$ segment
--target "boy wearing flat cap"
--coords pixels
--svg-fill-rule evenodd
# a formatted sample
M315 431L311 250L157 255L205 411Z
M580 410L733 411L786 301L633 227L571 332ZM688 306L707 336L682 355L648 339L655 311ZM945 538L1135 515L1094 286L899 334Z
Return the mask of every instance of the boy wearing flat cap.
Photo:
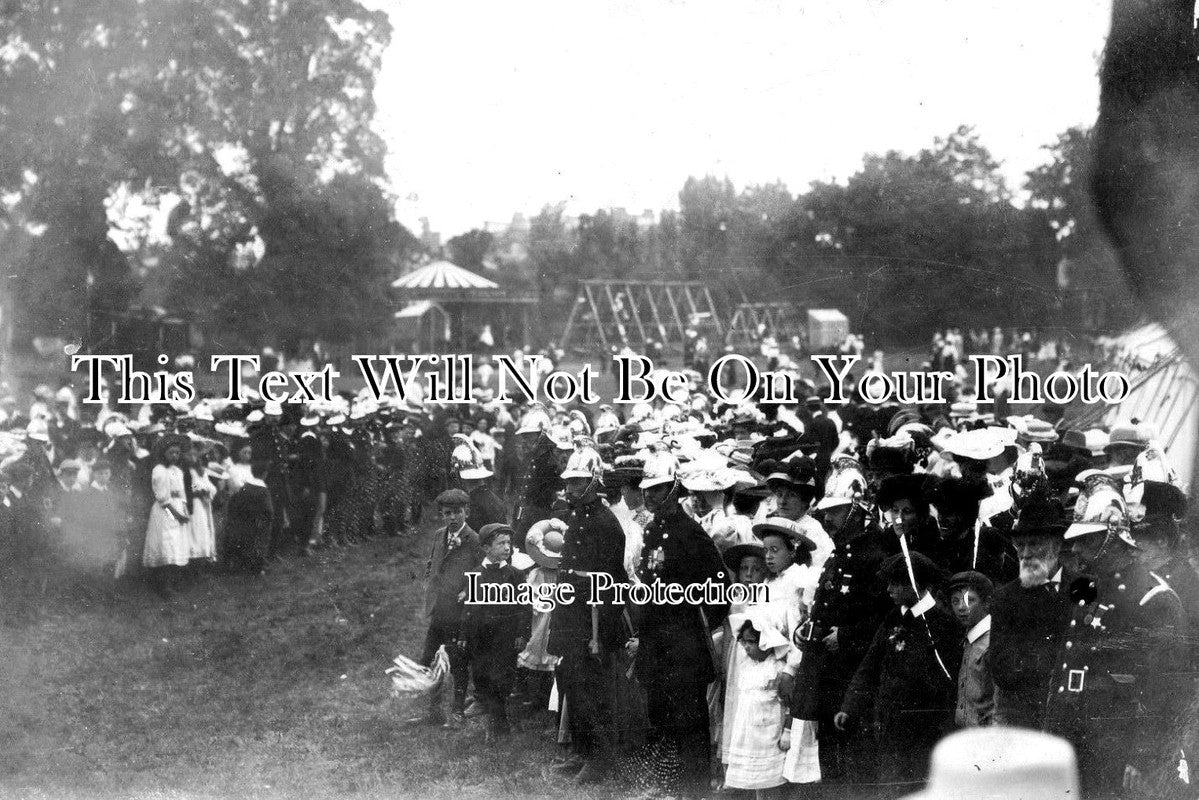
M954 722L961 728L992 725L994 713L994 687L986 661L986 654L989 646L991 618L989 608L993 585L988 576L976 571L964 571L951 576L948 585L951 609L965 633L965 645L958 675L957 705Z
M842 731L863 723L875 738L877 779L886 783L922 780L931 750L941 735L949 729L956 702L956 674L950 671L960 663L962 652L960 627L930 591L944 583L945 573L934 562L918 552L911 552L909 562L902 553L886 559L879 574L895 607L886 615L854 676L834 723Z
M510 731L506 707L507 698L513 687L518 653L529 638L531 623L531 606L517 604L480 602L466 605L463 617L463 636L476 695L488 715L488 740L507 735ZM484 526L479 535L479 542L485 554L477 568L479 588L492 584L508 584L513 597L524 581L524 575L511 565L513 531L507 524L492 523Z
M426 569L427 584L424 610L429 621L421 663L431 665L438 648L445 645L450 662L450 670L454 683L452 717L447 724L457 726L462 724L468 678L468 661L465 653L458 647L467 586L467 573L479 566L483 556L477 533L466 524L466 517L471 498L459 488L442 491L436 498L440 516L446 525L435 533L434 545ZM445 722L439 695L434 694L428 717L408 721L438 724Z

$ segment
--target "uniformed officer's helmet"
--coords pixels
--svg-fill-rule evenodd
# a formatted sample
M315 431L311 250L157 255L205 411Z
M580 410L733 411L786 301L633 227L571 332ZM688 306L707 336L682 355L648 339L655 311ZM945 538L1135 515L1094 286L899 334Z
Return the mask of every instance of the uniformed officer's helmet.
M600 479L603 473L604 467L602 460L599 454L590 444L582 443L576 449L569 458L566 466L561 475L562 479L583 478Z
M652 452L647 456L643 470L644 476L640 484L640 489L646 489L658 485L676 480L678 469L678 462L674 455L665 449L659 449Z
M1096 533L1105 532L1116 535L1128 544L1136 546L1129 533L1129 521L1126 503L1116 478L1104 472L1096 470L1080 473L1083 486L1075 506L1073 521L1065 535L1065 539L1069 540Z
M826 480L824 497L815 505L817 511L862 501L866 490L867 481L858 460L848 456L840 456L832 462L829 474Z

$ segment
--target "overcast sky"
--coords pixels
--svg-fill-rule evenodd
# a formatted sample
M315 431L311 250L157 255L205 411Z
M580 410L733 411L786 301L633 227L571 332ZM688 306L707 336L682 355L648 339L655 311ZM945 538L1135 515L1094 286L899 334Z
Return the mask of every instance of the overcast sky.
M488 222L507 222L516 210L532 215L547 203L565 200L572 214L618 205L630 210L677 208L677 193L688 175L727 175L739 187L782 179L797 194L812 180L849 177L859 167L863 153L895 149L913 153L962 124L973 124L1016 187L1026 171L1046 159L1041 147L1070 125L1093 123L1098 103L1097 65L1108 26L1110 0L688 0L447 2L443 0L388 0L394 34L377 86L377 127L389 145L388 170L403 222L417 232L423 215L445 238Z

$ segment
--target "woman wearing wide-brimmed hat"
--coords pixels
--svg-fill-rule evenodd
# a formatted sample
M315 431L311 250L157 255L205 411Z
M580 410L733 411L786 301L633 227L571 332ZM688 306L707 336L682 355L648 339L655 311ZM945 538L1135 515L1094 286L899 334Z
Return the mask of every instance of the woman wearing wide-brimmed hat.
M525 671L526 698L530 712L547 708L553 682L555 669L561 658L547 652L550 630L550 610L541 611L534 608L530 638L518 658L518 666ZM536 591L543 584L557 584L560 564L565 541L564 532L566 524L556 519L547 519L534 524L526 535L525 550L536 566L528 573L526 580Z

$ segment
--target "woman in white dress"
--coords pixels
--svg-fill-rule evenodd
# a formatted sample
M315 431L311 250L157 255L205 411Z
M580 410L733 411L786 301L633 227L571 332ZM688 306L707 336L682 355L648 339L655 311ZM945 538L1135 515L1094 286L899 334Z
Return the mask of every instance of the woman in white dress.
M184 475L180 465L182 451L190 444L186 438L178 435L167 435L156 446L156 462L151 475L152 492L154 499L147 525L142 565L151 570L151 580L158 592L168 598L179 579L177 574L189 563L191 556L191 535L185 493Z
M191 485L190 532L191 560L213 561L216 557L216 540L213 501L217 489L208 476L208 471L201 442L193 440L193 446L187 458Z

